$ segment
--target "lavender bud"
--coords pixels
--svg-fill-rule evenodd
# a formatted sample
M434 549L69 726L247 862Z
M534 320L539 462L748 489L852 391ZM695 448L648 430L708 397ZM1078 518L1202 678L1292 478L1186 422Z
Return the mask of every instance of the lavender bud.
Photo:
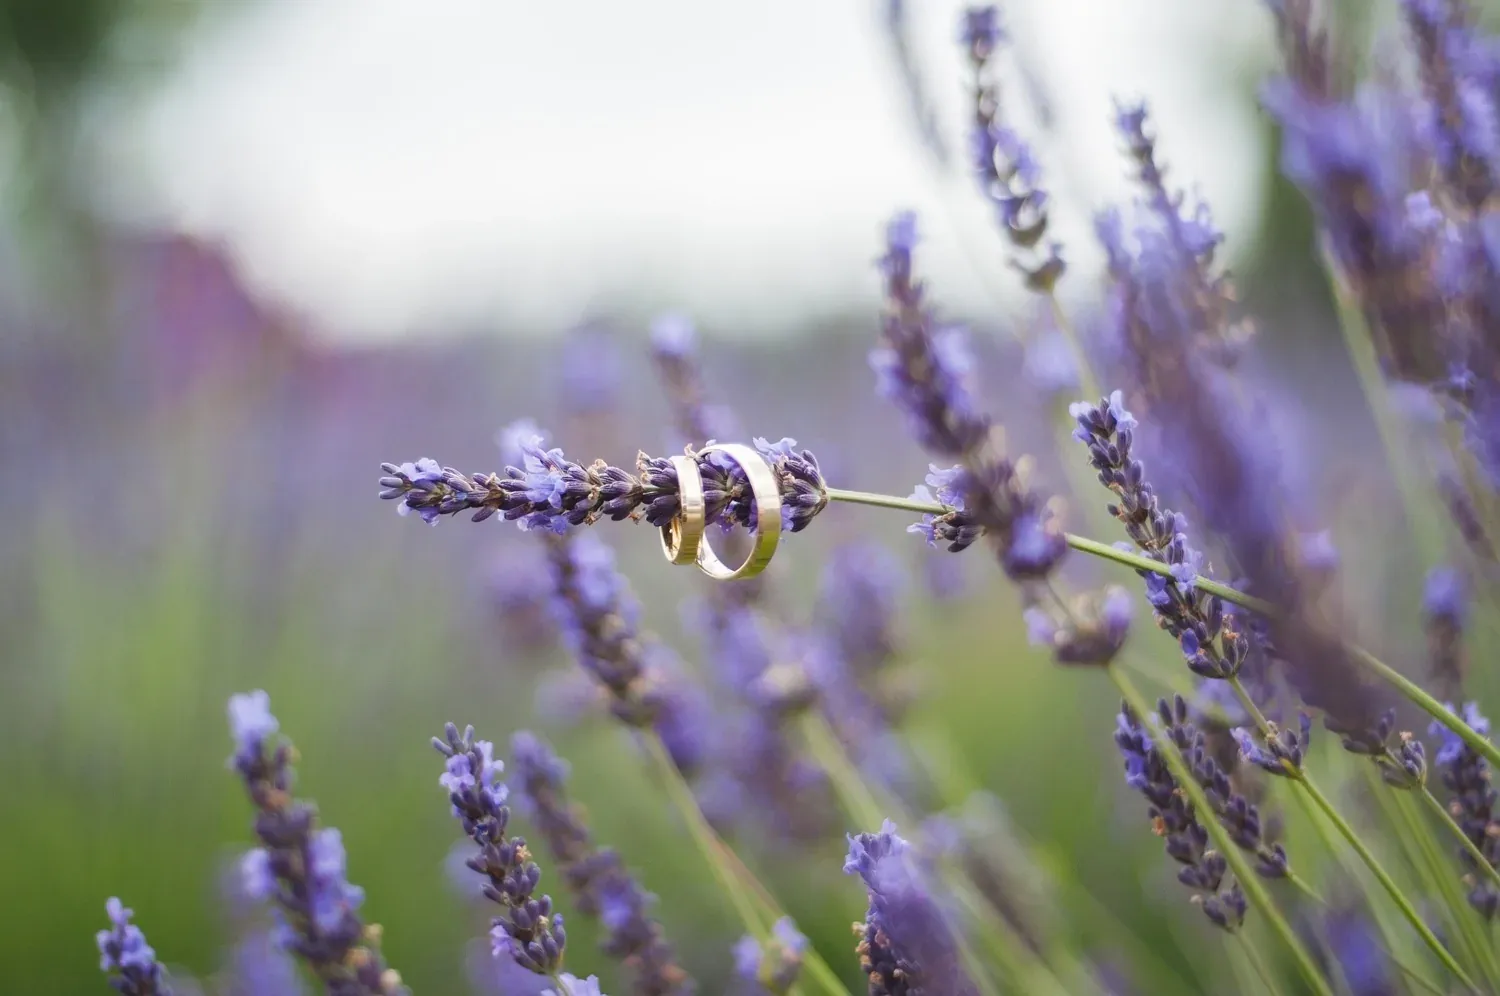
M1462 575L1452 567L1436 567L1426 577L1424 596L1424 620L1428 646L1428 663L1433 679L1442 691L1452 693L1459 691L1462 687L1466 662L1463 639L1467 613L1465 583Z
M1283 777L1297 777L1301 773L1304 760L1310 741L1311 723L1309 715L1305 712L1300 714L1300 731L1295 731L1289 728L1278 728L1273 722L1264 738L1264 746L1258 745L1250 732L1243 728L1236 728L1231 731L1243 759L1261 768L1270 774Z
M239 774L257 811L254 828L262 846L247 853L241 863L246 895L274 903L280 944L301 958L330 991L351 996L395 996L407 993L397 972L386 967L378 949L379 927L365 925L358 913L364 892L346 881L346 857L340 832L333 828L319 828L315 808L292 797L294 747L278 734L279 724L269 710L269 696L262 690L230 698L228 712L235 751L229 764Z
M106 902L106 911L112 926L97 933L96 940L100 956L100 970L109 976L111 987L124 996L171 996L172 990L165 976L165 972L141 930L131 923L133 911L125 907L118 898L112 897Z
M525 815L540 831L564 880L568 883L580 913L600 919L606 931L600 949L632 968L636 976L633 992L647 996L683 996L694 991L694 983L680 967L659 923L646 913L654 898L643 892L613 850L595 848L581 808L568 800L565 787L568 767L541 738L522 730L511 738L516 790Z
M1229 874L1227 862L1222 855L1211 849L1207 832L1145 727L1125 705L1117 717L1115 741L1124 759L1127 785L1144 795L1150 804L1148 813L1155 833L1164 838L1168 855L1181 866L1178 876L1180 882L1194 891L1194 900L1214 925L1231 932L1240 928L1247 906L1242 890Z
M501 779L504 764L494 759L492 743L474 740L472 726L460 733L456 725L448 723L442 738L433 738L433 745L446 760L439 784L447 791L452 811L477 850L468 859L469 868L484 880L484 895L503 910L492 922L491 936L495 953L513 958L518 965L538 975L553 975L561 964L566 938L562 917L553 913L551 897L533 895L542 875L522 838L507 835L510 811L505 804L508 792Z
M845 874L857 874L866 884L869 906L865 922L856 926L862 965L867 968L872 993L908 993L922 996L975 996L977 990L960 965L956 938L906 841L897 835L895 825L887 820L879 833L863 833L849 836L850 849L844 867Z
M1495 818L1496 792L1492 785L1492 775L1488 762L1448 727L1434 721L1428 731L1442 741L1434 759L1440 780L1452 796L1448 808L1465 835L1476 845L1492 867L1500 867L1500 824ZM1470 904L1487 920L1493 920L1500 909L1500 894L1489 875L1481 869L1466 847L1458 852L1467 873L1465 879ZM1466 723L1482 736L1488 737L1491 725L1473 701L1462 706L1462 715Z
M644 521L656 527L667 525L680 511L677 476L668 459L638 454L634 473L598 460L586 467L568 459L560 448L543 448L541 436L514 439L522 454L521 466L507 466L502 473L469 476L425 458L410 464L382 464L381 499L397 501L400 515L415 512L430 525L442 516L469 512L473 521L483 521L497 515L527 531L565 533L570 527L593 524L601 519ZM800 531L827 505L826 489L815 458L808 450L796 450L792 439L762 448L779 486L784 518L790 531ZM754 528L754 495L743 469L717 451L705 456L690 451L704 480L707 522L727 527Z

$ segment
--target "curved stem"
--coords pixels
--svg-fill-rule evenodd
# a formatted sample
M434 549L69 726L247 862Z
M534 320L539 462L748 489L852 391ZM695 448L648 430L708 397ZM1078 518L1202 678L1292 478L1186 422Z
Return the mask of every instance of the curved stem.
M1027 992L1067 994L1069 990L1046 961L1027 947L986 898L976 892L969 881L946 860L938 863L943 883L978 926L1003 974L1008 975ZM911 822L911 816L897 800L881 801L859 772L825 716L811 709L802 719L802 729L813 755L829 773L837 794L848 815L857 822L872 826L878 825L888 814L904 824ZM960 956L971 976L983 992L994 993L998 991L961 931L954 929Z
M1500 750L1435 698L1375 656L1352 642L1344 643L1355 663L1390 685L1420 708L1452 731L1493 764L1500 766ZM1067 544L1073 549L1143 571L1171 577L1171 571L1168 565L1139 554L1118 549L1102 542L1073 534L1064 534ZM865 492L847 491L829 488L824 490L831 501L844 501L934 515L942 515L954 511L950 506ZM1193 579L1194 586L1207 593L1267 616L1279 615L1272 604L1216 581L1199 576Z
M753 890L760 905L758 910L742 887L746 881L755 881L752 875L717 835L702 813L689 787L658 736L651 734L644 737L648 750L659 768L668 792L686 823L693 838L736 909L748 933L762 943L769 935L770 921L784 913L758 882ZM835 973L814 949L804 953L803 970L831 996L849 996L848 991Z
M1496 885L1500 885L1500 871L1491 864L1482 851L1459 825L1426 785L1423 785L1419 794L1424 804L1449 830L1462 844L1464 849L1489 879Z
M1273 982L1271 974L1249 937L1242 933L1239 936L1243 944L1243 950L1255 974L1268 993L1277 994L1281 991Z
M1164 737L1159 739L1163 756L1179 786L1186 794L1196 810L1203 815L1202 824L1212 838L1216 847L1233 871L1247 898L1263 916L1293 955L1299 970L1313 991L1321 996L1332 996L1332 990L1301 941L1284 918L1239 849L1213 814L1213 809L1174 742L1170 738ZM1107 670L1127 704L1139 717L1152 715L1151 707L1127 676L1110 666Z
M770 925L761 919L740 887L735 872L725 864L717 836L709 825L659 737L653 734L643 738L659 770L668 793L688 827L689 831L722 888L728 896L747 932L759 942L767 939Z
M1473 991L1475 986L1455 959L1421 918L1413 905L1348 823L1342 817L1304 771L1283 760L1283 765L1288 777L1318 807L1350 845L1380 883L1404 916L1440 961ZM1226 678L1240 702L1263 735L1270 735L1272 731L1269 723L1236 677Z
M878 828L889 813L905 819L905 814L892 813L880 804L837 738L825 717L815 709L805 711L800 725L812 754L829 774L836 793L848 816L858 824ZM950 928L961 959L966 970L984 996L999 996L1000 991L959 930ZM998 937L1002 964L1009 964L1011 952L1007 937Z
M1435 956L1472 992L1481 992L1451 953L1433 933L1418 912L1374 855L1316 786L1303 777L1298 783L1360 857Z

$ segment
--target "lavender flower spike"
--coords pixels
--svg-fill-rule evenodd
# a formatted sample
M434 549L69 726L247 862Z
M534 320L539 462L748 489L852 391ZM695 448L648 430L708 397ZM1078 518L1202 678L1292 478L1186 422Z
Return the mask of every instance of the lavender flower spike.
M1237 675L1250 647L1233 614L1225 612L1222 601L1194 587L1202 556L1189 545L1184 516L1162 507L1140 461L1132 453L1136 420L1124 407L1120 390L1094 404L1079 401L1068 408L1078 425L1072 436L1088 448L1090 462L1101 484L1119 499L1106 507L1110 514L1122 523L1127 535L1145 556L1171 567L1174 581L1148 571L1139 571L1159 625L1177 639L1190 670L1203 677L1222 679Z
M1194 899L1212 923L1227 931L1239 930L1248 908L1247 901L1238 883L1233 880L1224 857L1209 846L1209 836L1191 804L1180 789L1163 756L1144 726L1127 706L1123 706L1116 723L1115 741L1124 759L1127 785L1144 795L1151 805L1148 811L1154 831L1165 839L1167 854L1182 866L1178 874L1179 881L1195 891Z
M133 911L125 907L118 898L110 897L105 906L111 925L109 929L99 931L96 936L101 971L110 976L111 986L124 996L171 996L172 990L165 977L165 973L141 930L131 923Z
M845 874L857 874L866 884L869 905L865 921L854 928L861 939L858 949L873 994L910 994L914 996L975 996L977 989L961 967L955 937L907 842L897 834L895 825L887 819L880 832L849 835L850 848L844 867Z
M508 466L502 472L469 476L425 458L409 464L382 463L381 499L397 501L400 514L415 512L426 522L435 523L439 517L469 511L474 522L498 515L527 529L563 533L571 526L592 524L600 519L644 521L658 527L668 524L679 512L678 480L669 460L638 453L634 473L598 460L586 467L568 460L560 448L544 448L540 436L516 440L523 454L522 467ZM774 444L761 440L756 443L779 482L788 531L799 532L827 505L828 497L816 460L809 451L795 449L795 440L784 439ZM707 522L750 528L754 520L753 492L742 468L732 461L701 456L690 449L687 454L697 460L704 485Z
M1440 691L1454 697L1461 691L1466 663L1463 638L1467 614L1465 583L1461 574L1453 567L1436 567L1427 575L1424 592L1424 626L1427 636L1429 670Z
M1066 555L1067 543L1048 506L1027 485L1016 464L998 454L991 443L991 420L977 409L967 382L972 361L961 329L939 327L934 312L925 304L923 284L913 278L912 253L917 239L915 215L902 212L887 227L887 251L880 264L885 277L887 306L882 325L882 345L869 354L879 391L904 413L919 443L933 453L959 462L951 471L935 471L929 480L937 489L939 501L951 507L951 513L925 520L918 528L932 543L942 539L954 552L964 548L982 533L988 535L1008 576L1021 582L1046 578Z
M604 927L603 952L631 967L635 976L632 992L642 996L685 996L695 990L694 984L678 963L659 923L646 913L653 898L642 890L614 850L595 848L580 807L570 802L566 794L567 765L538 737L523 730L513 736L511 745L515 788L524 813L542 835L563 878L568 882L580 912L600 919Z
M1462 830L1479 849L1492 867L1500 867L1500 824L1495 815L1497 795L1492 783L1492 771L1482 756L1444 725L1434 722L1428 731L1442 740L1434 761L1442 783L1452 794L1449 809ZM1500 909L1500 893L1466 848L1460 851L1460 858L1468 872L1464 878L1469 890L1468 901L1487 920L1493 920ZM1475 702L1463 704L1462 715L1469 726L1482 735L1489 735L1490 723L1480 712Z
M472 726L460 733L454 724L448 723L443 738L433 738L433 745L447 760L439 783L447 792L453 811L478 851L467 860L468 867L485 879L484 895L503 909L493 920L491 934L496 956L509 955L519 966L539 975L554 975L560 968L566 941L562 916L553 913L550 896L534 896L541 877L540 868L531 859L524 838L506 836L510 810L505 805L507 790L501 779L503 764L494 759L491 742L474 740Z
M1010 264L1023 274L1027 288L1048 294L1066 270L1059 243L1052 242L1039 249L1048 231L1048 195L1041 185L1041 170L1029 145L1001 119L1000 90L991 60L1005 37L998 8L990 5L967 8L961 16L959 38L967 54L972 73L972 118L971 147L973 172L982 194L991 202L1000 225L1017 254Z
M1280 843L1272 844L1265 839L1258 807L1234 787L1225 771L1207 747L1205 736L1190 719L1186 701L1180 696L1174 696L1173 701L1159 700L1158 715L1162 731L1178 747L1217 818L1235 844L1255 861L1255 869L1263 878L1285 878L1290 872L1287 854Z
M628 726L655 729L680 770L689 774L701 763L706 737L706 706L667 663L670 652L638 628L640 607L623 576L616 570L614 552L594 535L549 538L548 551L552 577L553 611L566 643L587 674L610 693L613 715Z
M315 807L292 798L294 747L278 734L279 724L269 710L269 697L263 690L230 697L228 713L236 750L229 764L238 772L257 811L254 828L262 846L247 853L241 863L246 894L274 903L281 946L302 958L332 996L396 996L407 993L396 970L387 968L378 949L379 927L365 925L358 913L364 893L346 880L346 856L338 830L319 827Z

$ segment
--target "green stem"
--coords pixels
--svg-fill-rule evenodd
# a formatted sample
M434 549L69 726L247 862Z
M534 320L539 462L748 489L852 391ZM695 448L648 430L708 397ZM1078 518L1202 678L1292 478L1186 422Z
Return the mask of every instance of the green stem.
M1471 991L1476 993L1481 992L1454 957L1434 934L1376 857L1316 786L1304 777L1298 783L1355 851L1379 882L1403 915L1437 958Z
M1461 843L1464 848L1493 883L1500 886L1500 872L1491 864L1482 851L1463 830L1448 811L1424 784L1420 792L1420 796L1426 806L1436 817Z
M1233 872L1251 904L1255 906L1293 955L1299 970L1314 992L1322 996L1332 996L1332 990L1298 937L1277 908L1260 881L1226 831L1213 815L1213 810L1176 745L1169 737L1158 738L1162 754L1179 786L1187 795L1197 812L1203 815L1202 823ZM1144 721L1154 710L1124 673L1111 667L1106 669L1129 707Z
M1391 791L1372 765L1359 764L1369 795L1374 798L1394 831L1394 836L1418 876L1438 893L1453 934L1455 945L1462 948L1468 963L1477 966L1485 975L1493 991L1497 980L1486 940L1475 931L1474 919L1464 915L1466 903L1456 888L1457 879L1446 873L1442 856L1436 853L1430 833L1426 832L1405 793Z
M1049 289L1045 295L1055 323L1059 331L1063 336L1073 357L1084 397L1091 400L1101 397L1099 388L1081 341L1061 304L1054 289Z
M1277 986L1273 983L1271 974L1249 937L1242 931L1239 936L1243 944L1243 951L1255 974L1259 979L1266 991L1274 996L1280 992Z
M1346 642L1345 646L1355 663L1387 683L1454 733L1493 764L1500 766L1500 750L1435 698L1375 656L1352 642ZM1171 569L1168 565L1139 554L1121 550L1099 541L1072 534L1064 534L1067 543L1071 548L1139 570L1171 577ZM954 510L944 505L871 493L824 489L830 500L851 502L936 515L946 514ZM1200 576L1193 578L1194 586L1207 593L1273 618L1279 614L1272 604L1216 581Z
M1303 770L1283 761L1287 775L1294 783L1324 814L1375 876L1404 916L1441 962L1472 990L1476 988L1454 957L1431 931L1410 901L1353 829ZM1228 680L1239 700L1262 734L1268 736L1274 731L1236 676Z
M1372 416L1409 523L1416 537L1418 553L1429 566L1442 560L1444 545L1441 500L1432 488L1429 476L1416 472L1409 458L1414 449L1391 409L1386 382L1368 329L1357 305L1349 299L1332 260L1325 259L1325 270L1328 274L1344 339Z
M660 771L668 792L687 825L692 836L735 908L747 932L763 943L769 935L770 922L785 914L733 852L717 835L702 813L689 787L658 736L651 734L643 738ZM849 996L848 991L831 968L815 950L810 949L804 954L803 971L832 996ZM759 903L759 912L751 896ZM746 894L745 888L751 888L751 895Z
M740 886L736 874L724 861L719 840L699 808L695 799L659 737L648 735L643 738L660 772L668 793L688 827L690 833L734 907L746 931L759 942L767 940L770 924L761 919Z
M829 774L844 811L858 824L878 829L888 813L905 820L906 814L895 812L894 807L883 807L849 758L825 717L814 708L804 712L800 725L813 755ZM999 996L999 989L960 931L955 928L952 932L966 970L985 996ZM1008 937L997 937L1002 964L1014 965L1014 953ZM954 892L969 906L972 901L960 888Z
M1460 737L1467 744L1493 764L1500 765L1500 751L1486 738L1475 731L1451 710L1404 676L1361 648L1351 644L1348 648L1356 662L1390 684L1411 701Z

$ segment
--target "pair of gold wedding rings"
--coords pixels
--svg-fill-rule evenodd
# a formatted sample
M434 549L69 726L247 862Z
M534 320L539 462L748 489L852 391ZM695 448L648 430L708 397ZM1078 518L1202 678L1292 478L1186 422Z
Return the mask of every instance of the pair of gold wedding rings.
M734 461L743 471L751 487L756 515L753 546L744 563L733 569L723 563L711 547L706 537L706 500L698 459L688 456L670 457L679 482L680 511L674 519L662 528L661 543L667 559L677 565L696 563L702 571L718 581L749 578L761 573L771 561L778 544L782 526L780 490L770 463L757 451L746 444L712 444L697 453L699 459L717 451Z

